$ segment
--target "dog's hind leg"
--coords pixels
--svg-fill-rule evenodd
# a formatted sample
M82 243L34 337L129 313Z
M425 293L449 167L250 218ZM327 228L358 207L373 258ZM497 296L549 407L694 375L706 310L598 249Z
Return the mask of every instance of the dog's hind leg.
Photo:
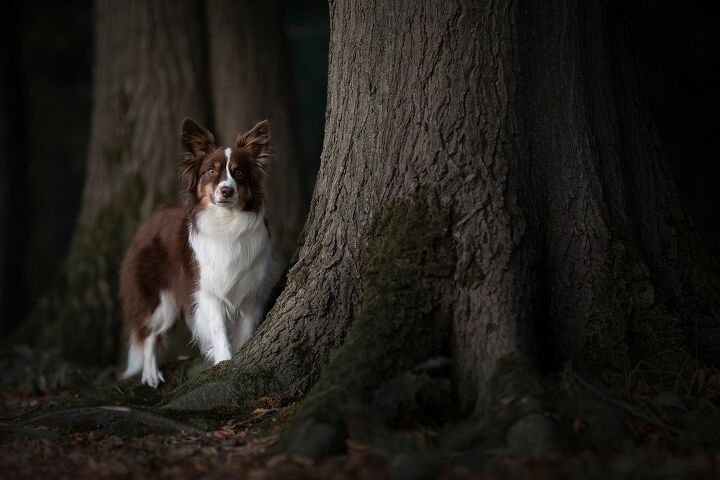
M169 291L164 291L160 293L160 302L147 323L150 332L144 340L142 345L143 353L143 360L141 382L155 388L165 380L157 365L156 350L157 339L173 326L176 320L179 312L174 296Z
M127 367L121 377L124 379L135 375L140 372L143 367L144 360L143 347L143 340L139 339L136 331L131 331L129 338L129 342L127 360Z
M150 333L144 340L143 346L144 358L141 381L151 387L156 388L164 379L162 374L157 366L155 347L157 336L155 333Z

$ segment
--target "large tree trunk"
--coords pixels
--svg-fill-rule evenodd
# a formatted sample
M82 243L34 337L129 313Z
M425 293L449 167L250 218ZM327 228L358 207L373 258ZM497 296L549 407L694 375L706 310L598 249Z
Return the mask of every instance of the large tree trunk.
M611 381L641 359L674 366L697 355L709 361L718 360L718 271L703 249L679 200L641 105L633 63L626 49L621 15L608 2L454 2L331 2L331 35L328 106L324 153L299 260L290 272L287 286L262 328L236 357L175 392L167 408L192 409L243 401L252 395L275 392L288 396L313 387L287 437L292 451L315 455L347 433L341 410L352 401L369 401L369 394L388 380L436 356L451 356L454 385L465 411L488 407L478 400L493 377L497 385L524 385L497 380L502 358L525 356L539 368L552 370L568 360L587 373Z
M201 5L194 1L163 1L137 0L122 2L103 0L95 3L95 47L93 109L87 173L80 215L63 274L56 288L41 303L19 334L41 346L61 345L67 357L87 363L107 363L116 360L122 343L117 296L117 279L122 256L140 220L161 202L174 198L177 192L177 155L179 148L179 120L188 115L207 121L204 52Z
M301 195L302 173L298 165L299 155L291 113L291 84L288 69L279 0L259 1L216 0L205 3L208 26L210 66L209 70L212 87L213 112L215 119L214 131L218 134L221 145L233 145L237 135L264 119L270 119L273 133L273 156L267 205L270 233L277 259L283 266L294 252L305 213L304 203Z

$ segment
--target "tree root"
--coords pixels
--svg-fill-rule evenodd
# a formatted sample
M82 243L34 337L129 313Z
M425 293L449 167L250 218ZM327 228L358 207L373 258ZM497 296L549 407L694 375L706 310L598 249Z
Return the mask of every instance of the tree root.
M459 451L475 448L495 450L502 449L512 453L536 455L544 454L558 447L556 419L549 392L545 382L525 358L517 354L513 354L504 357L499 361L495 371L479 397L475 410L470 417L459 422L441 436L439 446L444 450Z
M51 410L23 417L21 421L7 423L3 426L5 430L21 432L40 431L36 427L41 427L68 432L95 430L103 430L106 434L126 435L165 434L183 431L201 434L201 430L189 424L155 414L148 411L126 407L112 406L100 406L98 407L82 407Z

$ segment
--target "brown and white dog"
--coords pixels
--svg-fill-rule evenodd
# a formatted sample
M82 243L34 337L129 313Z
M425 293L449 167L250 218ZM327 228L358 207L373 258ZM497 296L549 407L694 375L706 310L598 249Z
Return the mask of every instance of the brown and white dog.
M161 206L139 229L129 248L121 269L120 290L124 322L129 335L128 365L123 377L129 377L142 371L141 382L156 388L164 379L157 365L156 346L180 316L184 316L204 356L215 364L228 359L248 340L261 319L274 276L275 267L264 217L264 192L266 184L270 142L269 122L264 121L237 137L234 147L217 148L211 133L187 117L181 124L181 140L186 152L181 155L180 171L186 194L186 201Z

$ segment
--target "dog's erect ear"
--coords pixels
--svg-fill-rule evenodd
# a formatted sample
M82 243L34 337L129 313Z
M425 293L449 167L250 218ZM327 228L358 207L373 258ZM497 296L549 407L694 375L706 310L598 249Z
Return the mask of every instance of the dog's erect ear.
M236 141L236 148L246 148L250 150L253 158L261 168L266 168L270 157L270 128L268 120L263 120L256 125L251 129L238 135Z
M183 120L181 127L181 142L186 151L180 155L179 162L181 180L183 181L186 191L192 193L197 187L199 175L199 168L202 160L214 145L214 139L213 134L201 127L193 120L188 117Z
M179 155L179 174L185 190L189 193L191 193L195 191L197 187L199 178L199 168L202 162L202 157L199 158L189 152L185 152Z
M214 136L206 129L197 124L193 119L187 117L182 121L181 128L181 143L186 150L191 153L197 158L201 158L205 156L214 145Z

